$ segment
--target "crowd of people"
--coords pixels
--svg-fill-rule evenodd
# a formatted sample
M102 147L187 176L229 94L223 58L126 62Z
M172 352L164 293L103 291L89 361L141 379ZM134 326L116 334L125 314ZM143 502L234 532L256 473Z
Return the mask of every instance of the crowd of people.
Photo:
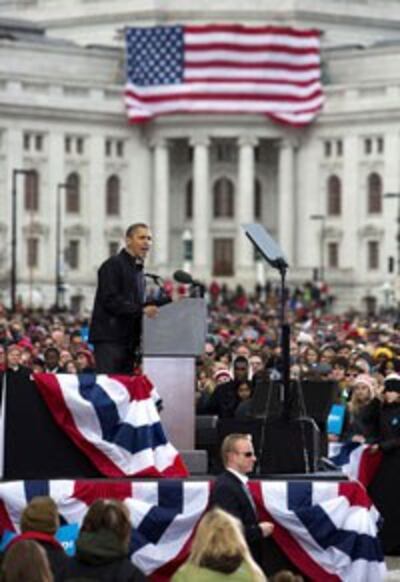
M354 311L338 315L331 311L328 290L311 282L286 292L286 320L290 325L290 374L292 379L321 381L330 380L337 386L334 401L345 409L340 430L328 435L331 441L350 439L373 444L371 451L400 449L400 338L400 323L393 317L372 318ZM251 295L239 287L231 289L214 282L205 290L208 309L208 330L203 353L196 361L196 384L194 388L197 414L212 414L222 418L251 417L254 392L258 381L267 382L281 379L284 365L281 345L280 290L270 285L258 286ZM77 554L72 560L63 556L54 540L54 526L45 532L49 539L29 533L37 527L36 517L29 522L32 507L28 505L21 522L21 533L7 549L2 564L3 580L20 580L14 575L25 561L37 564L34 581L73 580L83 574L90 580L91 567L106 567L96 553L103 542L115 560L109 571L121 567L121 576L100 579L139 580L142 575L137 569L128 567L128 531L132 529L126 509L120 503L99 501L91 507L83 523L77 544ZM16 313L11 313L0 304L0 373L29 375L34 372L71 373L96 373L96 364L92 346L89 341L89 318L71 313L19 308ZM261 580L264 576L249 554L247 541L231 517L221 510L213 510L196 531L203 532L201 541L194 542L188 562L174 577L179 582L195 575L217 580L234 572L241 574L243 580ZM231 531L228 544L235 555L227 560L213 554L217 547L212 534L219 522L223 523L224 531ZM168 285L166 292L173 298L190 294L190 287ZM108 538L107 528L112 530L118 521L117 541ZM50 502L46 501L49 514L57 514Z

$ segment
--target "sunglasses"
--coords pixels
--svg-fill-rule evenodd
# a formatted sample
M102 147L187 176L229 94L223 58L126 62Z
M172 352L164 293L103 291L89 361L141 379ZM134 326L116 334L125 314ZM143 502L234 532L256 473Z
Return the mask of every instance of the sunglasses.
M255 456L254 452L250 451L244 452L239 452L235 451L237 455L242 455L248 458Z

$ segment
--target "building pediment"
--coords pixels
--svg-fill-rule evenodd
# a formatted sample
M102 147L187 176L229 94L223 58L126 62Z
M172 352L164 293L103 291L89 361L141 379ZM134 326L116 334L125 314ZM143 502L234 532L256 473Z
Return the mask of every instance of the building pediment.
M366 224L358 230L358 234L360 238L379 238L383 236L383 229L372 224Z
M89 231L88 227L79 224L75 224L70 226L65 229L65 235L69 237L73 237L82 238L88 236L89 232Z
M123 228L119 226L115 225L115 226L105 228L104 230L104 234L107 239L120 239L124 238L125 233Z
M343 236L343 232L341 228L330 226L329 226L324 229L324 238L329 239L341 239Z
M23 232L25 236L44 236L48 234L49 232L49 226L45 225L38 221L33 222L23 227Z

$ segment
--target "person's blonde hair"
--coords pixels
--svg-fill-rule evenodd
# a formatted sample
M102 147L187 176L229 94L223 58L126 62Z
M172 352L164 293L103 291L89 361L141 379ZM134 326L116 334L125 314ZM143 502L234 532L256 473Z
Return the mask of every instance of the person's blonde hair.
M23 580L27 582L53 582L53 576L46 552L38 543L32 540L21 540L14 543L6 552L1 568L1 580L4 582L19 582Z
M237 562L238 566L243 562L247 564L252 574L254 582L260 582L266 580L261 570L252 557L246 541L243 534L240 522L234 517L223 510L218 508L214 508L206 513L200 521L197 528L193 541L188 561L194 565L200 567L208 567L213 570L212 564L225 561L234 563Z
M251 434L237 433L233 433L226 436L223 441L221 448L221 455L224 466L226 466L228 461L228 456L230 452L235 452L237 442L243 440L247 441L252 442Z

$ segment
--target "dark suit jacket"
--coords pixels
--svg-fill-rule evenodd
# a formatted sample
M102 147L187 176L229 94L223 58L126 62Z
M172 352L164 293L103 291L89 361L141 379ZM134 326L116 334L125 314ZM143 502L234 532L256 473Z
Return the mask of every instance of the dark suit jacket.
M259 563L261 558L261 542L263 538L261 529L258 524L257 516L244 488L245 487L238 477L226 470L218 476L212 489L210 502L212 506L217 506L238 518L242 522L246 539L254 557Z
M103 342L129 344L137 347L140 342L144 295L144 281L143 266L137 263L135 259L124 248L120 253L107 259L101 266L98 272L98 282L89 336L89 342Z

